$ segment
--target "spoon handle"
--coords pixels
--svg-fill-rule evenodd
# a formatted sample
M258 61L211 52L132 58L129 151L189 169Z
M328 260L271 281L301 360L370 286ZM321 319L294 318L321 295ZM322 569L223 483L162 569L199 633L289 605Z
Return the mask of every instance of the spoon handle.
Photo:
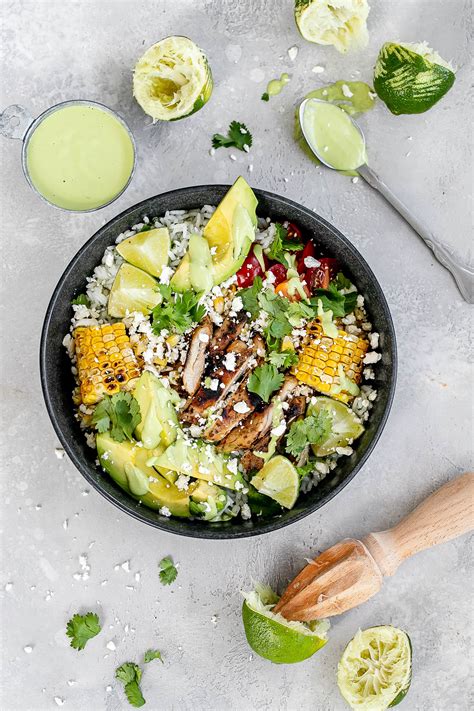
M448 247L437 239L418 218L414 216L410 210L366 164L358 168L359 175L373 188L379 192L392 206L413 228L431 250L436 258L452 275L463 298L470 304L474 304L474 269L470 266L459 261Z

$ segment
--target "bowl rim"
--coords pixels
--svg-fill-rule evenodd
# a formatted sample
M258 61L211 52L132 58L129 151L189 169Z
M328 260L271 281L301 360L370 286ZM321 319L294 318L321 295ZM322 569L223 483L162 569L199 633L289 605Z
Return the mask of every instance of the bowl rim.
M365 451L351 471L320 499L294 515L291 519L275 518L254 528L242 528L233 532L231 528L214 528L210 525L180 530L176 530L167 525L168 517L162 517L152 521L141 514L140 508L134 508L119 500L101 486L99 481L92 475L90 469L77 459L69 442L58 422L50 393L50 388L46 374L47 366L47 337L55 307L64 284L80 259L83 251L97 239L108 229L132 212L143 208L156 198L165 199L169 196L177 197L181 194L214 189L228 190L231 186L227 184L204 184L173 189L147 198L125 209L99 228L78 250L66 266L55 287L47 307L41 332L39 355L40 381L46 408L54 430L70 460L90 485L113 505L136 520L162 531L184 537L215 540L232 540L257 536L275 531L298 522L317 511L330 501L348 485L362 468L373 451L386 425L394 399L397 381L398 359L396 334L390 310L382 289L373 271L359 250L336 227L309 208L288 198L269 191L253 188L257 198L261 197L273 200L306 213L311 219L315 219L332 232L344 243L350 253L355 254L362 261L367 274L375 288L385 315L390 334L392 370L390 380L388 384L386 405L377 428ZM131 497L130 502L137 503Z

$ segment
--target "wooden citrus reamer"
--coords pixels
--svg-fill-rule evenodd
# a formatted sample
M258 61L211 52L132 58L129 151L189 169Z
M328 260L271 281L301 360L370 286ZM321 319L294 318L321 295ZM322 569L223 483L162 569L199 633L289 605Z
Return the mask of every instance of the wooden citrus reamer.
M288 586L273 611L281 613L288 620L308 621L340 614L366 601L380 590L384 577L393 575L404 560L423 550L452 539L468 532L474 528L474 473L467 473L449 482L432 494L392 529L370 534L361 541L353 539L344 540L324 552L305 567Z

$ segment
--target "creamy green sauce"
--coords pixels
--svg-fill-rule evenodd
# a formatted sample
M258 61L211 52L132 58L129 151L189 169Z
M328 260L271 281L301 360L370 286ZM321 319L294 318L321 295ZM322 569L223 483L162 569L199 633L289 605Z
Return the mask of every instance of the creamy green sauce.
M304 109L303 120L304 131L309 144L323 161L338 170L348 171L354 170L367 162L367 158L364 141L360 133L346 112L334 104L328 102L314 101L309 100Z
M266 100L271 97L280 94L284 86L290 81L290 77L287 73L283 73L279 79L274 79L270 81L267 85L267 89L262 98Z
M355 82L340 80L335 83L323 86L307 94L304 98L315 98L324 100L335 104L348 114L353 115L361 114L371 109L375 103L375 94L369 85L364 82L355 81ZM294 134L294 138L306 155L319 165L320 161L316 157L306 142L301 130L299 119L299 111L297 110L295 115ZM340 171L349 175L356 175L356 171Z
M134 166L134 145L126 129L112 114L95 106L81 104L62 107L47 116L35 129L28 143L26 157L27 167L31 181L40 194L56 206L67 209L80 211L94 209L106 204L118 195L128 182Z

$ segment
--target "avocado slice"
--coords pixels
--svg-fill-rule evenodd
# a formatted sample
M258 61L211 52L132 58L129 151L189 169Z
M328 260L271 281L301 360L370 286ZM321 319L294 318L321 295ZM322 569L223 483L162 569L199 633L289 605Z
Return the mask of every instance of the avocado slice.
M179 427L175 405L179 402L179 398L175 391L166 387L160 382L159 378L149 371L144 371L134 387L133 394L138 402L142 419L135 431L135 435L142 441L145 448L154 450L161 442L165 447L175 441Z
M251 188L243 178L239 177L221 201L205 227L203 233L212 255L212 270L213 284L218 285L237 272L245 260L255 238L255 231L257 224L256 209L258 202ZM201 266L193 268L196 259L191 252L191 240L190 248L183 258L170 283L172 288L179 293L194 288L197 292L205 289L195 287L193 283L192 270L200 275ZM203 261L199 259L198 264Z
M151 467L147 465L147 461L153 456L154 452L129 441L117 442L107 433L101 433L97 435L96 443L99 460L103 468L122 489L148 507L154 509L165 507L175 516L182 517L190 517L189 496L186 492L178 490L176 486L169 482Z
M192 287L194 291L207 293L211 290L214 284L212 269L212 258L209 245L205 238L197 234L191 234L189 242L188 251L190 262L190 278Z
M167 448L154 462L155 468L162 473L170 470L205 481L220 485L225 488L236 489L237 481L244 486L244 482L240 473L234 474L228 468L228 457L217 452L213 446L201 443L195 447L182 437L178 437L176 441Z
M213 256L214 283L218 284L230 277L239 269L246 257L255 238L255 229L257 225L256 209L258 202L252 190L245 180L240 176L221 201L204 229L204 236L207 240L211 249L215 246L216 252Z
M129 263L153 276L158 277L161 275L163 267L167 265L169 260L170 238L168 228L164 227L141 232L121 242L116 248L118 253Z
M188 291L192 289L190 273L190 257L188 251L184 256L175 273L171 279L170 285L174 292L181 293Z
M203 481L198 481L189 487L188 493L190 494L190 514L201 519L211 521L215 519L225 507L227 502L227 495L224 490L214 484Z

